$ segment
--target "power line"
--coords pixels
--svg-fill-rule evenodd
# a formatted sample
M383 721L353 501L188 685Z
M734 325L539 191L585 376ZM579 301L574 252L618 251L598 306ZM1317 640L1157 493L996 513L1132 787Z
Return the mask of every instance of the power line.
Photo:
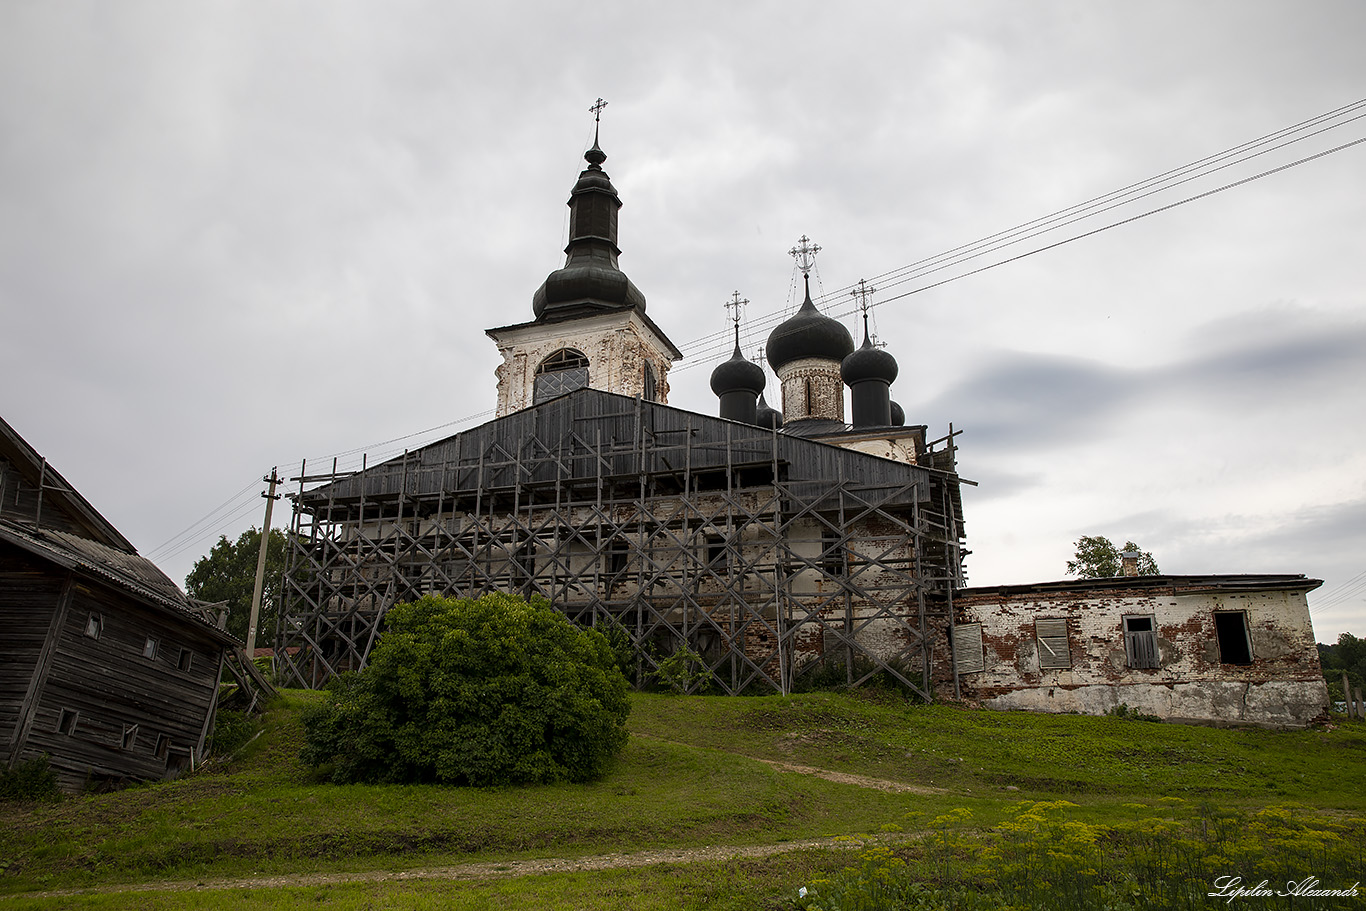
M895 286L1026 240L1165 191L1365 118L1366 98L1146 179L946 251L871 277L885 288ZM682 345L690 359L716 355L729 333L716 331ZM749 322L747 337L782 318L782 311ZM826 303L848 292L855 285L851 284L817 298L816 303ZM676 369L684 370L697 365L695 361ZM1291 163L1300 164L1326 153ZM1255 176L1266 176L1281 167ZM1128 223L1122 220L1106 228ZM1301 135L1280 141L1296 133Z

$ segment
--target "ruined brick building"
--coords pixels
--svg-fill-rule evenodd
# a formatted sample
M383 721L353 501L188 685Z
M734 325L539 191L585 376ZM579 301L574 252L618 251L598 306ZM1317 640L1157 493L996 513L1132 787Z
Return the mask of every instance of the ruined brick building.
M486 424L350 474L301 469L276 655L283 680L310 687L365 663L390 605L429 593L475 596L494 590L539 594L576 621L624 634L641 654L640 679L681 650L695 666L694 685L728 693L789 692L811 674L857 684L877 673L895 678L920 696L980 699L1000 706L1098 712L1121 702L1182 717L1300 723L1318 713L1317 660L1303 595L1316 582L1291 577L1159 577L1109 586L1060 583L1037 590L964 589L964 527L953 432L932 441L923 425L908 425L890 394L897 361L867 336L857 350L848 329L813 305L807 277L815 250L803 238L796 253L806 284L803 303L767 340L767 360L780 381L781 412L766 405L764 371L736 350L711 373L719 417L668 407L668 372L681 353L646 313L646 298L618 266L618 195L602 167L607 157L595 141L571 194L567 261L533 293L530 321L486 330L499 349L496 417ZM1247 699L1183 697L1163 703L1156 691L1215 678L1242 686ZM1247 653L1227 651L1234 623L1226 615L1242 612ZM1197 619L1196 590L1225 599ZM1144 616L1150 624L1152 647L1138 643ZM1193 642L1204 631L1218 643Z

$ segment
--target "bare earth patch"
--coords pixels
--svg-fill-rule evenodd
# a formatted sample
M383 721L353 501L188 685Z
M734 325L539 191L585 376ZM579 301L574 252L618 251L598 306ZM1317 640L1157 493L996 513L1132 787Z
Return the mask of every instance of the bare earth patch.
M759 858L810 848L852 848L858 846L847 838L825 838L755 846L716 846L701 848L623 852L572 858L494 861L398 871L345 872L301 874L194 881L167 881L26 893L25 897L38 898L98 894L288 888L359 883L372 883L435 880L472 880L650 866L659 864Z

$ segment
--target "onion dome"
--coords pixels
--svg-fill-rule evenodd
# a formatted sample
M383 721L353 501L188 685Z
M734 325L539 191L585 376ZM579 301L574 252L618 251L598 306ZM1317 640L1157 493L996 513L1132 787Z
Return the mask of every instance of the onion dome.
M768 361L775 371L789 363L804 358L818 358L840 362L855 350L851 334L839 321L821 314L812 302L809 289L809 278L805 279L805 298L798 312L775 328L768 338L766 352Z
M890 402L891 416L891 425L900 427L905 425L905 414L903 409L896 401Z
M898 374L898 366L894 357L887 350L872 345L870 337L865 328L865 338L861 347L843 359L840 370L843 381L851 386L857 383L870 380L875 380L889 384L895 380Z
M767 429L781 429L783 425L783 417L781 412L767 404L761 392L758 402L756 417L756 424Z
M618 267L618 211L622 204L608 176L601 167L607 156L600 148L595 136L594 146L583 156L589 165L580 175L568 202L571 211L566 263L564 267L550 274L533 296L533 312L538 320L599 310L646 309L645 297Z
M763 369L743 356L737 341L732 357L719 365L713 370L710 380L711 389L716 395L721 396L729 392L749 392L751 396L760 394L766 386L766 377Z

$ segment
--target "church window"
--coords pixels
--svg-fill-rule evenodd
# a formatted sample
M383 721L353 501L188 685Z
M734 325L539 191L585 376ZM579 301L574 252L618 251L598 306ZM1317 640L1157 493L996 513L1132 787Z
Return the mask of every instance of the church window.
M588 360L584 354L574 349L566 348L556 351L541 362L537 369L534 384L534 403L538 404L577 389L587 387L589 383Z
M643 366L643 387L642 392L643 398L647 401L657 401L657 382L655 372L653 367L649 362L645 362Z

